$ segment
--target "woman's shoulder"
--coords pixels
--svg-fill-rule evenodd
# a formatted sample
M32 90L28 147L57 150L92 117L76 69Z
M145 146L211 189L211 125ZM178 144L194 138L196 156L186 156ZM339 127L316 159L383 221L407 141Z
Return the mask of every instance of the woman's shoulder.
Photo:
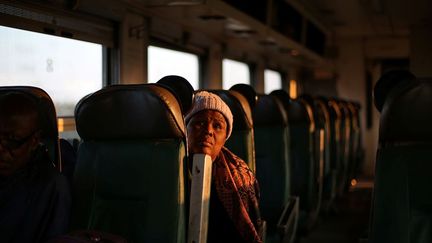
M243 165L243 164L247 166L246 162L231 151L227 148L223 146L221 150L224 155L226 159L229 159L231 163L239 164Z
M242 170L251 171L249 167L245 161L236 155L227 148L223 146L222 150L221 150L227 162L228 163L235 166L238 169Z

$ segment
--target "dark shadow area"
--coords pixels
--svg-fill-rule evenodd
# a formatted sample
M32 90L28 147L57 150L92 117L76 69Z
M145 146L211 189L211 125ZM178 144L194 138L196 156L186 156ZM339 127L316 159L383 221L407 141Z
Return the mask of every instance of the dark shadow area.
M357 187L344 195L336 201L335 208L326 215L322 215L314 229L306 236L302 237L296 242L301 243L352 243L367 242L367 235L369 220L371 202L372 188L368 187Z

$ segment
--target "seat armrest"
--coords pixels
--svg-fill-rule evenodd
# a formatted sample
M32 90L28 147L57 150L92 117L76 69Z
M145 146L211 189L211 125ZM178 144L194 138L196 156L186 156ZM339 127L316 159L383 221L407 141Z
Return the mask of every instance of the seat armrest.
M265 243L266 239L267 229L267 222L264 220L262 220L262 223L261 232L259 232L262 238L263 243Z
M294 197L294 196L289 198L288 202L287 202L277 224L277 229L279 233L281 236L282 242L286 243L290 243L294 242L296 232L297 228L299 211L299 197Z

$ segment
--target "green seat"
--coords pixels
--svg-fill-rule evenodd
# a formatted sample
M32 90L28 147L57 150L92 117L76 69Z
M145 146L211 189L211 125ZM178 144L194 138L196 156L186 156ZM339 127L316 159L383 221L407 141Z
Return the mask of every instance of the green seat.
M337 100L338 104L340 108L342 116L341 125L341 171L338 186L338 192L340 196L345 192L348 187L349 183L349 169L351 165L351 158L353 146L352 115L346 102L342 100Z
M301 230L308 231L316 221L319 207L319 199L317 177L313 147L315 128L315 124L312 109L306 102L300 99L290 100L288 93L282 90L278 90L271 93L283 103L284 107L287 112L290 132L290 148L291 172L292 176L291 183L292 194L300 197L300 211L299 226Z
M121 85L107 87L84 98L78 103L75 112L77 130L83 141L78 150L78 157L74 177L73 192L74 199L72 229L88 229L108 232L122 236L130 242L186 242L185 191L185 172L186 144L185 127L180 107L174 95L165 88L155 83L145 85Z
M313 143L312 143L315 180L315 185L314 187L318 202L314 211L317 215L320 212L324 198L324 182L328 182L331 181L330 152L330 116L326 105L322 103L322 101L309 95L304 94L299 98L306 103L311 109L312 114L314 123ZM332 195L326 195L326 206L328 207L330 202L329 200ZM331 193L331 188L327 188Z
M331 140L331 160L332 168L334 168L335 178L336 195L342 195L343 189L346 185L345 180L346 182L345 164L347 161L346 152L348 151L346 147L347 143L347 130L345 115L344 110L339 101L330 97L328 100L328 105L330 109L331 125L332 134L334 134L334 139Z
M353 102L347 102L347 105L351 114L351 140L350 161L348 169L348 187L351 180L357 178L361 169L363 157L363 150L361 134L360 121L360 105Z
M256 152L256 156L257 178L259 182L261 194L260 205L262 216L267 221L267 243L272 242L282 242L284 235L279 233L278 224L284 209L289 202L291 197L290 144L290 139L287 114L282 104L276 97L268 95L259 96L259 98L253 112ZM295 220L293 232L295 234L297 222ZM296 214L298 212L290 212Z
M432 106L432 79L417 79L407 71L394 71L383 75L376 85L374 91L376 108L381 111L379 131L379 147L377 153L371 226L370 242L375 243L389 242L408 243L427 243L432 242L432 189L430 182L432 175L432 129L431 125L432 115L429 111Z
M231 136L226 142L225 145L227 148L246 162L251 170L255 173L255 151L254 136L252 114L251 107L246 98L240 92L232 90L211 90L210 92L217 94L229 107L233 115L233 128Z
M324 172L322 198L322 210L328 212L332 206L334 201L336 197L336 185L337 171L336 173L337 165L337 142L335 130L336 130L336 115L335 111L331 109L326 98L322 97L319 97L314 100L317 107L322 112L321 119L321 128L324 129L324 145Z

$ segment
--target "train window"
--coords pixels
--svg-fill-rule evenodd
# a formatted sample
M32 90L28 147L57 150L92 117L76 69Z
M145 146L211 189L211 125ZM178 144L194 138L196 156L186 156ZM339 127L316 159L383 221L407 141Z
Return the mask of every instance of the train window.
M238 83L250 84L250 73L249 66L245 63L240 62L229 59L223 59L223 89L227 90L228 89L234 85Z
M282 89L282 78L280 73L279 72L267 69L264 72L264 84L265 94L268 94L274 90L277 90Z
M148 79L149 83L153 83L158 81L161 78L167 75L175 75L182 76L190 82L192 86L195 90L199 89L199 63L198 56L194 54L167 49L154 46L148 46Z
M0 57L0 85L4 86L27 85L39 87L46 91L52 99L55 105L58 117L73 116L76 103L84 96L101 88L103 83L103 49L102 45L60 37L12 28L0 26Z

